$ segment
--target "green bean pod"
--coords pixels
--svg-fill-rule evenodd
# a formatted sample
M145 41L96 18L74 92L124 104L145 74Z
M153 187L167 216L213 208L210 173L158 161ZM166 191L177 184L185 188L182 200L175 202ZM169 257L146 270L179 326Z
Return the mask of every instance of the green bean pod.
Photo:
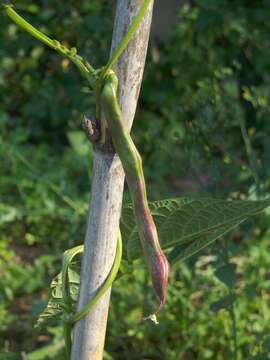
M170 268L168 261L160 246L156 227L148 205L146 190L141 157L131 137L123 119L123 116L117 98L118 79L112 70L111 70L104 80L100 98L101 103L101 107L104 112L114 147L122 163L126 177L133 204L135 218L143 250L149 270L151 274L153 286L160 300L159 306L156 312L160 311L166 300L166 293Z

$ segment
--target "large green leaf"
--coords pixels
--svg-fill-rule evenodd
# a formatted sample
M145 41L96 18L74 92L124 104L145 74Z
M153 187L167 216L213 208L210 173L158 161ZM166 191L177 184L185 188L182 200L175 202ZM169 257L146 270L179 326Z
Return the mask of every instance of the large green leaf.
M152 214L156 223L162 248L165 250L170 248L172 251L169 257L172 262L182 260L196 253L213 242L215 240L238 225L249 217L254 215L263 210L270 205L270 200L258 201L232 201L209 198L178 198L174 199L164 200L149 203ZM142 252L137 228L134 219L132 205L127 205L123 210L121 222L121 230L124 243L124 256L127 260L132 261L141 256Z
M156 222L162 247L164 250L171 249L169 259L171 263L185 259L196 253L213 242L215 240L238 225L249 217L258 213L270 205L270 200L260 201L228 201L216 199L202 198L178 198L176 199L164 200L150 203L150 208ZM77 246L64 252L62 270L53 280L51 284L51 297L46 308L39 317L38 322L39 326L44 325L56 317L61 319L65 314L75 310L75 305L78 295L80 282L79 267L79 263L72 261L75 256L83 251L83 246ZM130 261L134 260L142 255L140 242L136 225L134 219L132 205L126 205L123 210L121 222L121 228L124 250L124 256ZM72 302L70 305L66 298L67 294L63 294L63 280L67 277L68 283L68 292L66 289L64 292L69 293L69 297ZM125 266L122 269L127 267L124 261Z

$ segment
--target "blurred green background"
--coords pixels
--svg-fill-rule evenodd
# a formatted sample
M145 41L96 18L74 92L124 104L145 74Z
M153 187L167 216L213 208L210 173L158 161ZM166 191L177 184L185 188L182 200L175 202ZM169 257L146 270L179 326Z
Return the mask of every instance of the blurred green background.
M187 195L204 195L228 198L255 199L269 197L270 151L270 103L270 4L268 0L198 0L181 2L156 0L155 16L142 89L133 129L133 136L143 156L150 200ZM94 112L94 102L80 76L71 64L24 33L1 14L0 19L0 292L0 359L64 359L62 331L57 323L38 332L34 327L38 315L47 303L50 281L60 270L61 252L83 241L87 208L90 194L92 151L80 127L83 112ZM148 276L142 268L118 280L113 289L104 359L186 359L270 359L270 269L269 212L252 219L189 261L178 265L172 275L167 305L159 317L160 326L139 322L152 297ZM18 10L34 25L70 46L75 45L94 66L103 65L108 56L113 22L114 1L97 0L65 1L47 0L31 1L21 0L15 2Z

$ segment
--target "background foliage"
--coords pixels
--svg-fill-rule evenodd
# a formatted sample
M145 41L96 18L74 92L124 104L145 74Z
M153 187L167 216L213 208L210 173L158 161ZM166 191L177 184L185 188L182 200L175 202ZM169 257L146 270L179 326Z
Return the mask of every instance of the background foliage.
M270 5L268 1L196 0L179 8L179 18L162 44L152 40L133 135L143 155L150 198L154 200L187 194L252 199L269 197L270 124L269 118L270 23ZM46 305L50 280L60 270L61 254L66 248L82 243L90 185L92 152L80 127L80 119L84 112L93 112L93 99L70 63L42 46L0 14L0 130L0 275L0 359L60 359L64 356L61 329L55 324L39 332L33 328L38 314ZM139 322L153 301L147 275L142 268L122 278L114 285L107 338L105 359L232 359L268 359L270 350L269 263L269 216L265 213L242 226L211 248L176 268L172 276L167 307L159 316L160 326ZM20 0L15 5L33 24L39 26L50 35L78 48L95 65L104 63L108 55L113 15L109 1L65 1L43 0L32 2Z

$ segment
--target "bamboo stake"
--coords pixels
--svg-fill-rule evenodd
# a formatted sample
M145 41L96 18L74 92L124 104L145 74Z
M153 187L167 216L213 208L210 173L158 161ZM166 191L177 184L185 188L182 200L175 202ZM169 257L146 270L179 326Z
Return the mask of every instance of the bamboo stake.
M91 194L92 194L88 219L81 273L81 285L78 305L78 309L82 308L93 297L97 290L104 281L111 268L114 258L121 211L124 178L124 174L120 160L107 142L104 147L94 148L94 164ZM152 6L150 6L134 37L120 58L114 70L115 70L119 78L119 101L127 124L131 128L137 104L145 62L152 14ZM109 289L90 312L75 325L72 352L72 360L102 360L103 351L110 297ZM142 0L118 0L117 3L111 51L115 49L133 20L141 5Z

